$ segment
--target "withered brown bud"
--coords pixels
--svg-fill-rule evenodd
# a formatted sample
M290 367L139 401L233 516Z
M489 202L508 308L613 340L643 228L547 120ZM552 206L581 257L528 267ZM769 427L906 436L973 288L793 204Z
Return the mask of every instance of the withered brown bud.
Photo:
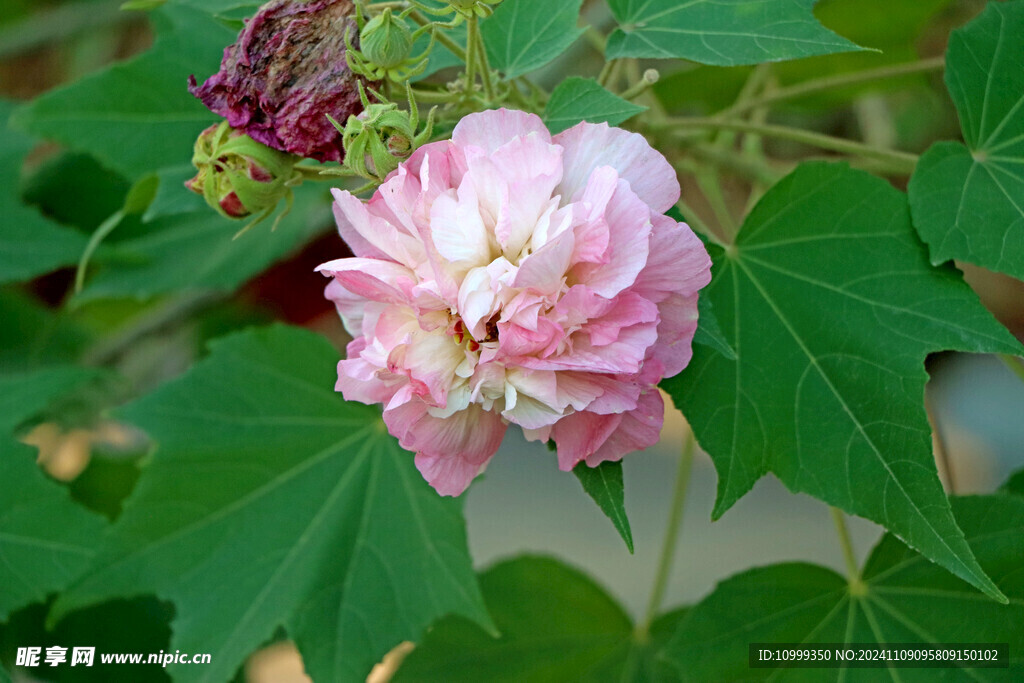
M355 21L349 17L355 9L351 0L270 0L249 20L235 43L225 49L220 70L199 87L194 76L189 78L189 90L212 111L226 118L231 126L272 148L321 161L339 161L344 157L341 137L326 115L342 120L362 109L354 75L350 71L345 58L345 32L350 25L355 33Z

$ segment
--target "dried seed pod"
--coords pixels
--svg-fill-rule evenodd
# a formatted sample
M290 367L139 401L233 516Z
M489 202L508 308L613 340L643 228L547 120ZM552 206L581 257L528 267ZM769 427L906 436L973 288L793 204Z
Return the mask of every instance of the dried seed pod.
M345 32L356 27L351 15L355 8L351 0L270 0L250 19L234 44L225 49L220 70L200 86L191 76L189 90L214 112L226 118L230 125L271 148L322 161L342 161L343 147L341 137L328 119L327 114L342 120L362 110L355 76L346 62Z

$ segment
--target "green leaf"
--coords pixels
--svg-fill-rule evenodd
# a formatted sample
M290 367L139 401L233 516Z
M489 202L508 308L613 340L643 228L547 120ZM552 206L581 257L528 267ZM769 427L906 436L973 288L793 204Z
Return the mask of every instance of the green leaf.
M8 373L0 377L0 440L26 419L33 416L48 405L54 398L73 389L96 376L96 370L71 366L60 366L34 372Z
M645 646L634 640L634 625L621 606L585 574L549 557L523 556L497 564L481 574L480 583L488 607L502 636L496 639L463 618L449 617L435 624L422 643L405 660L393 680L397 683L467 682L511 683L546 681L660 681L679 680L672 671L654 662L654 654L671 635L683 612L677 611L664 616L653 623Z
M85 239L80 234L49 221L36 211L24 205L19 195L20 171L24 157L35 146L31 139L6 127L14 105L0 99L0 212L3 228L0 238L0 283L25 280L75 262L85 245Z
M894 3L890 0L829 0L817 3L813 12L825 27L868 49L862 51L823 55L773 65L772 74L780 86L790 86L808 80L920 60L917 46L924 30L952 0L918 0ZM699 103L704 111L713 111L733 105L751 72L751 67L690 66L671 73L664 71L652 90L669 110L684 108L691 110ZM826 108L846 105L858 95L865 92L887 92L928 84L928 74L918 74L874 80L812 93L798 99L776 103L773 108ZM917 125L914 134L934 135L927 125ZM922 97L920 106L928 106L929 100Z
M629 521L625 510L623 473L621 461L606 461L595 467L590 467L584 461L573 467L573 472L581 483L585 492L591 497L610 520L624 541L630 553L635 551Z
M27 203L36 205L47 216L63 224L91 232L113 213L121 208L131 184L119 175L106 169L91 155L74 152L62 152L46 159L39 164L26 179L23 198Z
M121 297L147 298L158 294L185 289L204 289L231 291L278 259L294 251L316 234L322 233L330 223L326 189L317 183L296 192L295 206L290 214L282 219L276 230L271 230L272 221L261 223L236 239L235 235L246 223L224 218L205 205L197 212L159 217L148 223L137 221L134 226L122 226L113 234L121 240L105 243L106 251L95 258L96 273L91 276L84 290L75 300L80 303L104 298Z
M62 645L68 647L69 661L72 647L84 645L97 648L92 666L70 666L69 662L53 668L47 666L16 668L20 683L43 681L55 683L110 683L114 681L129 681L133 683L169 683L170 679L165 668L145 664L129 665L114 663L104 664L99 654L124 652L153 653L167 650L171 637L169 623L174 611L170 606L149 596L131 600L114 600L69 616L53 629L45 628L50 603L37 603L16 612L0 630L0 650L11 657L9 664L15 664L15 648L29 644L40 646Z
M187 91L187 78L194 73L200 80L217 70L224 47L234 41L235 35L207 13L193 8L170 4L152 13L158 36L153 48L144 54L42 95L16 113L15 122L32 133L58 141L73 149L89 152L108 166L133 179L167 166L179 165L188 162L197 135L217 118Z
M601 86L593 79L574 77L565 78L554 90L546 106L544 116L545 123L552 133L558 133L583 121L594 123L606 122L614 126L646 110L646 107L636 105L612 93Z
M376 408L345 402L333 391L337 351L321 337L295 328L275 327L236 334L211 344L211 354L185 375L119 411L120 417L145 429L159 445L86 576L57 600L57 615L114 597L152 593L175 604L172 649L212 653L212 666L174 669L175 680L228 681L244 658L283 625L302 652L308 673L318 681L363 681L373 664L400 641L418 639L428 624L446 613L458 613L489 626L468 553L459 501L438 497L414 468L412 455L401 450L386 432Z
M683 58L706 64L728 66L775 61L863 49L822 26L811 12L816 0L792 0L785 2L766 2L762 0L690 0L681 3L674 0L608 0L619 27L608 38L606 53L608 59L631 57L644 58Z
M1024 500L999 496L953 499L953 508L982 566L1010 598L1010 605L1001 605L981 597L972 588L908 548L891 534L884 537L865 564L862 590L851 592L847 580L827 568L801 563L782 564L750 570L720 583L712 593L689 611L663 655L683 671L689 680L778 680L782 673L786 680L931 681L946 673L944 680L1019 680L1024 664L1024 583L1020 579L1020 559L1024 554ZM757 642L796 643L897 643L1010 642L1011 669L974 670L900 669L897 677L878 669L757 669L748 667L748 646Z
M98 536L104 525L103 520L72 503L65 488L48 479L36 465L34 449L12 441L8 435L13 428L45 407L50 401L94 376L95 372L82 368L62 367L39 372L10 375L0 378L0 479L4 493L0 500L0 591L0 621L4 621L12 611L33 602L44 600L49 593L63 588L82 571L92 557Z
M730 346L715 315L710 298L706 296L700 296L698 300L698 327L694 336L693 343L703 345L715 350L729 360L737 360L736 351Z
M977 19L952 33L946 56L946 83L958 111L966 145L955 142L937 142L922 156L908 187L914 222L923 240L928 244L933 264L958 259L1024 279L1024 84L1024 64L1020 58L1024 48L1024 2L990 3Z
M0 290L0 320L5 321L0 327L0 365L7 373L37 369L42 366L66 363L81 352L90 336L70 316L55 314L16 289Z
M193 213L210 210L207 206L202 196L187 189L183 183L196 175L196 169L191 163L187 162L179 165L162 168L157 172L158 182L156 195L143 216L144 221L149 222L160 217Z
M700 295L711 299L726 337L739 359L737 363L698 345L687 371L663 384L693 426L703 448L712 456L720 477L714 516L719 517L764 474L772 471L791 489L809 494L846 511L878 522L933 560L995 597L1000 595L974 559L951 514L934 465L929 427L923 407L926 354L941 350L1016 352L1019 344L988 313L953 268L932 268L910 224L906 197L883 180L840 164L805 163L773 187L749 214L735 245L725 249L712 245L713 281Z
M1024 468L1011 475L1004 484L1000 487L1000 491L1012 495L1024 496Z
M554 4L547 0L517 0L513 2L503 2L480 27L490 65L511 79L543 66L565 51L585 30L576 26L582 0L564 0Z

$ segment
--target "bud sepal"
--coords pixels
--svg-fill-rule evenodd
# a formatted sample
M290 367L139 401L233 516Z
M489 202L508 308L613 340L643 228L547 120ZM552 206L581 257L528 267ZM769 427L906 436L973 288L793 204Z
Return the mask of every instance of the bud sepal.
M287 205L278 220L290 210L293 199L292 188L302 183L302 173L295 168L296 156L273 149L232 128L226 120L205 129L196 140L192 161L197 170L197 175L185 182L187 188L203 196L208 205L227 218L236 219L255 217L241 232L245 231L271 214L283 198Z
M379 14L367 20L363 16L361 5L356 4L356 24L359 31L359 45L358 50L352 45L350 26L345 31L346 59L350 71L371 81L390 80L394 82L406 82L422 73L427 67L429 54L434 45L434 34L429 24L412 31L406 23L406 17L414 8L409 9L396 16L392 15L390 8L386 8ZM410 55L415 40L427 31L431 31L431 41L423 52L415 57Z
M345 160L341 175L356 176L369 180L376 184L381 182L420 146L429 140L432 134L435 109L430 110L423 129L418 132L419 124L418 109L408 84L409 111L400 110L395 102L390 102L377 92L370 90L379 102L371 103L360 86L360 92L364 108L362 114L349 116L344 126L333 119L330 120L341 133L345 152Z

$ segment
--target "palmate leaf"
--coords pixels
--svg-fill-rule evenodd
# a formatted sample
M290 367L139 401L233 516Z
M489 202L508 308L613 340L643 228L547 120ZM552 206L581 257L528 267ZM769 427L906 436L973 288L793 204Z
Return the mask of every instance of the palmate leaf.
M31 370L63 363L78 356L90 338L88 333L78 322L65 315L61 315L41 305L31 297L13 288L0 291L0 320L5 321L0 327L0 366L8 373Z
M217 70L224 47L234 41L235 34L205 12L191 7L169 4L152 13L158 36L155 46L148 52L40 96L15 114L16 124L37 135L55 140L70 148L87 152L127 177L134 179L166 166L180 165L189 161L196 136L217 117L187 91L186 80L192 73L201 79Z
M862 681L1019 681L1024 669L1024 584L1021 580L1021 559L1024 555L1024 500L1002 496L954 498L953 509L982 566L1011 600L1009 605L996 604L887 534L864 564L862 591L851 591L846 580L828 568L802 563L779 564L750 570L720 583L713 593L689 611L663 655L680 668L687 680ZM748 667L748 644L759 643L1009 643L1010 668L960 669L761 669Z
M103 253L95 258L96 270L75 302L83 302L105 298L132 297L141 299L164 293L189 289L231 291L278 259L294 251L313 236L325 231L330 224L329 195L326 187L318 183L298 189L293 210L272 231L273 217L234 239L234 235L246 225L245 220L235 221L223 217L204 204L198 211L158 217L149 222L119 228Z
M955 142L937 142L921 157L908 188L915 226L928 246L934 264L955 258L1024 279L1024 31L1024 2L997 3L991 2L977 19L952 33L946 55L946 83L958 111L966 145Z
M482 573L479 580L489 609L502 636L497 639L463 618L449 617L437 623L419 646L406 658L394 679L395 683L535 683L541 681L619 681L623 683L679 680L672 668L654 660L654 655L667 641L684 613L679 609L655 620L644 644L635 639L634 624L622 607L588 576L550 557L522 556L495 565Z
M23 421L35 415L48 405L53 399L76 388L97 375L95 370L72 366L60 365L33 372L9 372L0 377L0 440L6 438Z
M0 591L0 621L4 621L12 611L31 603L45 600L50 593L63 589L84 570L94 555L97 541L105 526L104 519L72 502L65 488L47 478L35 463L36 450L14 442L6 435L0 442L0 479L3 489L0 505Z
M878 522L929 558L993 596L1000 595L974 559L949 511L932 456L929 426L923 408L926 354L940 350L1017 352L1020 345L990 316L953 268L932 268L911 226L905 196L880 179L840 164L811 163L802 165L770 190L750 214L735 244L727 249L712 247L713 281L701 294L710 298L727 340L739 358L736 362L697 344L688 370L663 384L694 427L698 440L714 461L720 478L714 516L719 517L765 473L774 472L791 490L805 492L846 511Z
M333 390L337 353L323 338L294 328L276 327L236 334L212 344L212 354L185 375L119 411L120 417L145 429L159 446L86 575L60 598L54 609L58 615L114 597L152 593L175 604L171 649L212 653L212 665L183 667L172 672L177 681L228 681L245 657L283 625L303 654L308 673L317 681L363 681L374 663L400 641L418 639L428 624L446 613L457 613L489 626L469 558L459 501L438 497L415 469L412 455L402 451L386 432L375 408L345 402Z
M693 343L703 345L715 350L729 360L736 360L736 353L725 338L714 312L710 298L705 296L700 296L698 300L698 326L693 339Z
M582 0L562 0L554 4L547 0L517 0L501 3L490 17L482 23L481 32L491 66L504 74L506 78L513 78L543 66L562 53L583 33L583 29L576 27Z
M50 221L35 210L24 205L19 195L20 171L24 157L35 144L31 139L8 128L7 123L14 108L13 104L0 100L0 283L25 280L75 262L85 247L86 240L81 234Z
M46 477L36 464L34 450L13 441L10 431L18 424L37 413L52 400L93 377L95 372L81 368L59 367L38 372L4 376L0 381L0 482L3 494L0 499L0 621L4 621L12 611L33 602L44 600L50 592L60 590L83 570L93 555L97 539L105 524L102 518L72 503L66 489Z
M791 0L784 2L772 0L608 0L619 27L608 38L606 53L608 59L629 57L646 58L683 58L706 64L729 66L767 62L863 49L825 28L814 16L812 10L816 0Z

